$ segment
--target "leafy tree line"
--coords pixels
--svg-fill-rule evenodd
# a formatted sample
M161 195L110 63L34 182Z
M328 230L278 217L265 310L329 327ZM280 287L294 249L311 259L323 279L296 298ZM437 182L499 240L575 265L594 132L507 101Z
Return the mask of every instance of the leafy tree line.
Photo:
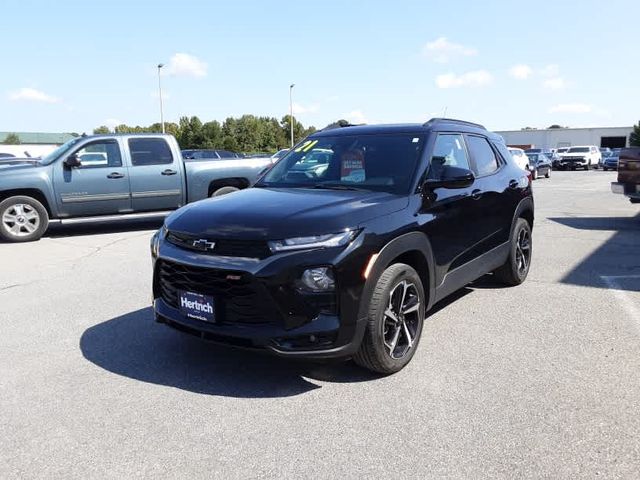
M165 122L165 132L175 136L182 149L223 149L246 153L251 152L273 152L290 146L290 116L286 115L280 121L274 117L244 115L238 118L229 117L222 124L216 120L203 123L197 116L187 117L181 117L178 123ZM147 127L123 125L115 126L113 133L140 133L161 132L161 123L155 123ZM313 126L306 128L293 116L294 141L296 142L317 130ZM93 130L95 134L113 132L106 126L101 126Z
M634 125L633 130L631 133L629 138L629 142L630 146L636 146L640 147L640 122L637 123L639 124Z

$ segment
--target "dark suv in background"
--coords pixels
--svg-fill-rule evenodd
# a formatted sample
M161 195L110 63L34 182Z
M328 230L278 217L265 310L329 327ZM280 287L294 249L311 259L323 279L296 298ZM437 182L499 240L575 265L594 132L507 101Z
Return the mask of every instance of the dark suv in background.
M529 175L514 164L502 138L476 124L450 119L433 119L423 124L336 127L315 133L296 146L251 188L233 194L191 204L171 214L152 240L154 310L157 321L209 340L242 347L265 349L281 356L311 358L354 358L357 363L375 372L394 373L411 361L419 342L427 312L436 302L488 272L509 286L524 282L531 262L534 207ZM310 168L305 166L312 157L322 158Z

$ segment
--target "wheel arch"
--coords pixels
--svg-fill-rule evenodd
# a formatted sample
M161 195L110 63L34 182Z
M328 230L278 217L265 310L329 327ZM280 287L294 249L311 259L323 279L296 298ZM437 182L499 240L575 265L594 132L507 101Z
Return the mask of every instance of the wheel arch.
M49 218L53 218L53 212L45 194L41 190L34 188L22 188L20 189L13 189L0 191L0 202L1 202L8 198L15 196L25 196L33 198L42 204L47 212Z
M249 187L250 183L248 179L243 177L229 177L227 178L217 179L210 182L208 188L208 195L206 196L211 196L212 193L221 188L229 186L237 188L241 190Z
M431 308L435 298L435 274L433 250L427 236L421 232L411 232L393 239L378 252L367 276L360 303L358 318L365 318L378 279L389 266L396 263L405 263L415 269L421 278L427 299L427 311Z

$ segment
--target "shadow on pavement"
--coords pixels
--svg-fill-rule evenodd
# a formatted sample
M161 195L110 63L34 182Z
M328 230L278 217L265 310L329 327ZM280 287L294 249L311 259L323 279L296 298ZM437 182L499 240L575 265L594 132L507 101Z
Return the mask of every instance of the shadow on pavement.
M116 374L145 382L173 387L201 394L246 398L261 398L284 397L298 395L322 387L310 380L333 382L360 382L378 379L379 375L372 374L350 362L320 364L283 359L257 352L239 350L213 344L173 330L154 321L152 308L144 308L107 321L89 328L83 334L80 341L80 348L85 358L98 366Z
M57 238L61 238L85 235L93 235L151 230L160 229L165 219L161 217L156 218L132 220L120 220L111 222L97 223L91 223L64 225L51 225L43 237Z
M625 217L552 217L548 219L574 229L598 231L615 231L613 235L583 260L561 280L562 283L599 288L610 288L610 285L601 277L610 277L615 278L615 287L620 290L635 291L640 291L640 247L640 215Z

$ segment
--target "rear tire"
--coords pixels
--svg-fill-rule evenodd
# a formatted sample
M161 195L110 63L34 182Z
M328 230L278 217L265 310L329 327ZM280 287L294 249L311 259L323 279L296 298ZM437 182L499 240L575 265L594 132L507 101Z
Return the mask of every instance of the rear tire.
M497 280L509 286L516 286L524 282L528 274L532 256L532 232L531 227L525 218L518 218L514 227L510 242L510 250L508 259L503 265L494 271L494 275Z
M538 177L538 171L536 167L532 172L532 180L536 180Z
M382 274L376 284L369 307L365 334L359 350L353 360L359 365L371 371L384 374L396 373L409 363L418 346L424 322L426 302L423 285L417 272L409 265L398 263L388 267Z
M46 208L37 200L31 197L25 196L14 196L6 199L0 203L0 239L10 242L26 242L38 240L44 234L48 227L49 219Z
M217 189L218 190L213 191L210 197L217 197L223 195L224 195L235 192L240 190L239 188L231 186L226 186L222 187Z

